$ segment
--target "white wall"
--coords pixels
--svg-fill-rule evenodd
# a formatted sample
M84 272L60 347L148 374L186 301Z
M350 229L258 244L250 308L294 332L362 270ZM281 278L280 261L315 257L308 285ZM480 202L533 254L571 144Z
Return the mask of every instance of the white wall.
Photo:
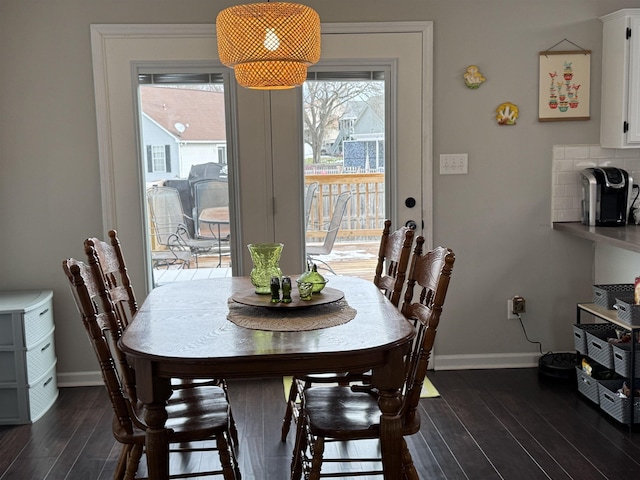
M434 242L452 247L458 256L436 347L436 365L472 366L522 364L533 360L538 348L525 341L518 322L506 320L505 301L516 293L527 297L525 320L530 338L542 341L544 350L572 350L571 327L575 314L575 303L591 296L593 258L591 244L550 229L552 146L558 145L598 144L602 25L597 16L625 7L637 7L637 0L426 0L308 0L325 22L433 20L434 24L434 160L442 153L469 153L469 175L434 176ZM201 0L186 2L139 0L131 2L68 0L1 0L0 5L0 165L0 290L53 288L59 373L67 380L96 368L92 353L74 307L60 266L63 257L82 257L82 240L88 236L103 236L89 25L114 23L213 23L218 10L236 2ZM538 53L565 38L592 51L591 121L538 123L537 119ZM494 109L507 100L520 106L520 118L514 127L497 126ZM469 64L477 64L488 81L476 91L465 88L461 77Z

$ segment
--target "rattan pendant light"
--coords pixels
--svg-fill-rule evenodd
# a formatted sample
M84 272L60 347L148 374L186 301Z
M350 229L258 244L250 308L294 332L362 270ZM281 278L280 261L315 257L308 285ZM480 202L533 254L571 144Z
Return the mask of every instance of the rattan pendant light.
M318 14L311 8L301 4L282 2L268 2L233 6L223 10L218 15L216 21L217 38L219 58L223 64L234 69L237 81L243 87L268 90L292 88L301 85L306 80L307 66L316 63L320 57L320 20Z

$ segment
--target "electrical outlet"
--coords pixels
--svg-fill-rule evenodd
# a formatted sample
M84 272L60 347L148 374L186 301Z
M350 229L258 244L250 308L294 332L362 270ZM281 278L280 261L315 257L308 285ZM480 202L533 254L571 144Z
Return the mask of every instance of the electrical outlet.
M521 314L526 312L526 302L524 298L517 295L513 297L513 313L516 314Z
M525 313L526 309L526 303L524 298L517 295L512 298L507 300L507 319L518 319L518 314Z

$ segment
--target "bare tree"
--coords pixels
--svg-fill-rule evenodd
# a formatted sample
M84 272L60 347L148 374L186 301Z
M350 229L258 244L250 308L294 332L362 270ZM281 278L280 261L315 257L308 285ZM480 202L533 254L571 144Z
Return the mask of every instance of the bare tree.
M379 81L306 81L303 87L303 101L304 141L311 146L313 154L313 163L319 163L324 140L328 129L332 126L336 127L340 116L345 109L347 103L357 99L366 101L367 97L381 95L383 84Z

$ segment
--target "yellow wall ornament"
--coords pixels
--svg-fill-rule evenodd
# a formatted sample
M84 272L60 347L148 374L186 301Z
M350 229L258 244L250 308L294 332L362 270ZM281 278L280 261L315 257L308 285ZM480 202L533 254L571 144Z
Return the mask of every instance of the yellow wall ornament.
M480 87L482 83L486 81L486 79L479 70L477 66L473 65L469 65L466 70L465 74L463 75L465 82L466 86L471 89L476 89Z
M499 125L515 125L519 114L519 110L516 104L508 102L500 104L496 110L496 119Z

